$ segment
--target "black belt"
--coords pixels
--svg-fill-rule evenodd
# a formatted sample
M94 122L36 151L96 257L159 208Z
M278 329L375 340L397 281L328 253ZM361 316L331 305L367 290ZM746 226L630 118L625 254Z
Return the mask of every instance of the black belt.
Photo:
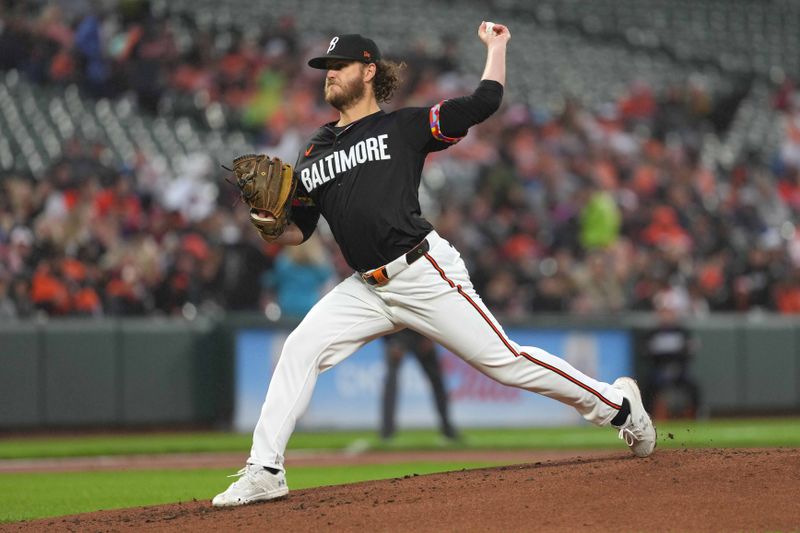
M370 273L362 273L361 276L364 281L370 285L379 286L386 284L389 280L386 264L371 271ZM426 238L404 255L407 264L410 265L416 261L430 250L430 245L427 239Z

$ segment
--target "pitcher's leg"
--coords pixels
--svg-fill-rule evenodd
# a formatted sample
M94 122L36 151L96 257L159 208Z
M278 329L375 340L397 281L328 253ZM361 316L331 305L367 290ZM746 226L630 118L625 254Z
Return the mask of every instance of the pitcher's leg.
M519 345L508 338L502 328L474 290L466 270L456 251L451 248L431 250L421 262L427 262L427 273L416 272L416 276L430 277L429 283L445 284L447 290L435 297L415 301L397 313L398 318L407 325L446 347L483 373L504 384L526 389L560 401L572 406L587 420L598 425L608 424L618 413L622 405L623 395L619 389L585 375L564 360L538 348Z
M321 299L286 340L279 360L274 371L258 422L254 431L251 453L248 463L282 470L286 445L294 429L298 417L302 415L308 406L319 373L333 366L347 357L368 341L396 329L378 298L365 289L362 282L353 278L348 278Z

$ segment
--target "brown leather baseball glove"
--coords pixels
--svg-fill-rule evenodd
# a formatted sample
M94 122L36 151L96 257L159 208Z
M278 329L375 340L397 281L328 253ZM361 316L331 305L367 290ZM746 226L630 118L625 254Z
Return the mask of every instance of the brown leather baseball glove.
M236 177L236 184L240 190L242 199L250 208L250 221L261 233L266 240L273 240L279 237L288 225L292 198L298 184L292 166L277 158L265 155L245 154L233 160L233 171Z

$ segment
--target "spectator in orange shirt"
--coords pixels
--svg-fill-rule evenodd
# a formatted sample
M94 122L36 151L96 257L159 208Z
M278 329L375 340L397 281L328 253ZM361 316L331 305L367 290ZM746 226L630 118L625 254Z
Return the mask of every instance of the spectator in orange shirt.
M796 268L790 279L782 280L775 285L773 297L775 301L777 309L780 313L787 314L800 314L800 268Z
M31 299L36 307L43 310L49 314L67 314L71 310L69 293L66 285L60 278L49 260L44 260L40 262L38 267L32 278L31 289Z
M673 208L669 206L664 205L654 208L651 223L646 227L642 233L643 241L658 248L664 248L684 250L688 250L691 244L691 238L684 228L679 223L676 214Z

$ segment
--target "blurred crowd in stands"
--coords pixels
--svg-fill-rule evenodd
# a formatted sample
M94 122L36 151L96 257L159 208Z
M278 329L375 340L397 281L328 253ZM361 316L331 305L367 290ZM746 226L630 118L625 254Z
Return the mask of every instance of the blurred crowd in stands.
M717 106L715 95L687 79L664 88L632 81L626 94L593 110L567 98L559 114L507 100L500 111L453 148L429 157L421 190L422 211L463 254L479 294L496 313L517 317L537 312L563 312L604 315L631 310L647 311L667 306L684 315L723 311L769 311L800 314L800 95L790 81L775 90L774 106L782 112L786 138L779 154L746 154L727 169L701 161L701 145ZM38 177L13 172L0 177L0 318L52 315L104 315L179 314L191 318L200 313L261 309L271 316L301 316L319 294L349 272L324 225L302 253L266 244L257 237L217 162L200 153L187 157L180 173L173 174L141 154L133 165L113 164L101 142L75 138L64 146L63 156ZM5 2L0 39L0 70L14 69L39 84L76 84L93 99L134 93L140 113L188 113L216 101L225 107L229 125L247 131L261 150L294 160L306 135L335 116L321 98L324 72L305 68L305 59L325 44L298 38L291 19L276 20L273 33L219 35L193 26L191 16L179 21L193 38L182 39L173 19L155 17L138 2L122 2L114 11L103 11L76 0L66 12L59 5ZM445 38L433 49L418 43L396 55L407 62L406 82L390 107L434 104L441 98L472 92L478 78L459 69L457 41Z

